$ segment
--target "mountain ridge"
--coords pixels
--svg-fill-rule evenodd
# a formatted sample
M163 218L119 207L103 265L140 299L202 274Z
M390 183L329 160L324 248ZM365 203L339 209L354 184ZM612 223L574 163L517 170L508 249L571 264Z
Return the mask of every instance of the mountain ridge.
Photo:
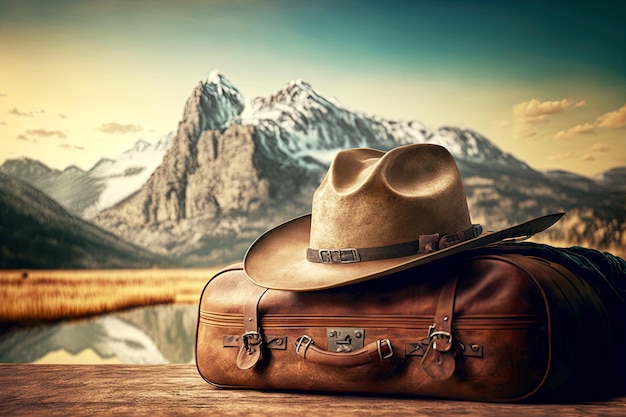
M137 190L158 166L165 152L171 145L173 133L169 133L161 137L156 143L152 144L142 139L137 140L133 146L122 153L117 159L101 158L89 170L83 170L74 164L70 164L62 170L50 168L45 164L29 158L8 159L0 167L0 172L11 175L24 181L44 192L64 206L73 214L83 218L89 219L102 210L120 201Z
M293 81L272 95L247 101L223 75L215 75L198 84L185 104L185 110L172 146L163 158L163 163L141 189L129 199L100 213L94 220L99 225L160 253L174 254L192 265L239 260L254 237L273 225L309 211L311 198L334 155L341 149L357 147L373 147L384 151L409 143L434 143L448 148L457 161L462 174L467 179L466 190L472 214L489 228L500 228L551 212L569 210L587 226L582 235L558 228L551 230L550 238L601 244L601 240L591 237L605 232L618 235L618 245L624 235L624 205L620 203L622 196L611 189L580 189L538 171L492 144L489 140L473 130L445 126L433 131L418 121L401 122L369 117L361 113L350 111L323 97L304 81ZM605 208L593 210L599 198L608 201Z
M183 107L183 113L177 129L149 147L140 141L115 160L100 159L88 172L68 171L67 178L77 177L68 191L55 191L68 200L81 203L77 211L104 229L153 252L175 258L183 264L191 266L221 265L241 258L252 241L271 226L310 211L311 198L335 154L342 149L357 147L373 147L384 151L410 143L433 143L446 147L453 155L462 174L472 220L493 231L552 212L567 211L566 217L542 235L550 243L582 245L603 250L618 251L626 247L626 198L623 187L626 169L617 168L596 179L558 171L541 172L495 145L475 130L449 126L432 129L417 121L393 121L346 109L335 99L327 99L304 80L291 81L271 95L248 100L223 74L214 71L195 85ZM23 172L39 173L43 185L53 192L58 185L45 172L45 165L35 162ZM100 180L81 184L86 175Z

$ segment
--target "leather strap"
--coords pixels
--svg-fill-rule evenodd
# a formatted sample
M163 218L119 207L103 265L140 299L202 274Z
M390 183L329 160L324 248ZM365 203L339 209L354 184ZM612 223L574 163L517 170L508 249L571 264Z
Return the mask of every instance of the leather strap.
M393 356L393 349L388 339L381 340L377 340L356 351L338 353L325 350L318 348L310 337L304 335L296 340L296 353L305 359L314 363L322 365L338 367L354 367L364 365L373 362L381 362Z
M438 380L443 380L447 379L453 375L455 368L455 361L453 348L453 342L452 327L457 278L455 277L444 286L441 291L435 313L434 322L429 331L429 335L430 343L421 361L424 371L432 378Z
M236 362L239 369L243 370L252 368L258 363L261 358L261 348L263 340L258 323L258 306L262 297L268 289L261 287L257 287L253 293L248 298L243 309L243 319L244 333L241 337L242 344L238 354Z
M469 229L441 236L437 233L429 235L420 235L419 240L405 243L384 246L363 248L321 249L317 249L307 248L307 261L317 263L331 263L336 264L360 262L401 257L419 254L425 254L449 247L470 239L478 237L482 232L482 226L478 224L474 224Z

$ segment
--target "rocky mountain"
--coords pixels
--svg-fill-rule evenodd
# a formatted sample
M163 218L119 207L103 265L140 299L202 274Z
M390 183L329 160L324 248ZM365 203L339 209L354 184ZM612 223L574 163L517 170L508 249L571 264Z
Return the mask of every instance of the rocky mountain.
M165 266L172 263L162 256L157 256L106 231L86 221L72 215L59 204L37 189L11 176L0 173L0 268L100 268Z
M551 242L582 245L610 250L623 248L626 241L626 208L624 192L610 182L579 178L575 179L565 173L541 173L501 150L475 131L450 127L433 130L416 121L390 121L347 110L338 103L319 94L306 82L299 80L291 82L271 96L247 101L231 82L214 71L208 78L198 83L186 103L183 118L162 163L141 189L120 203L100 213L94 220L100 226L151 250L178 257L189 265L223 264L240 258L256 236L273 225L310 210L311 197L336 152L349 147L370 147L386 150L407 143L435 143L447 147L456 158L464 179L473 220L481 223L488 229L497 229L546 213L565 210L570 214L547 235Z
M50 168L38 161L25 158L7 160L0 168L0 172L11 175L24 181L43 191L60 203L72 214L85 218L91 218L100 211L115 204L139 189L146 181L162 161L163 156L172 143L173 133L169 133L153 144L143 140L137 141L133 147L123 153L116 159L102 159L86 172L73 165L69 166L62 171Z
M337 151L353 147L375 147L382 150L387 150L400 145L412 143L435 143L447 147L456 158L476 162L488 162L506 165L523 170L530 169L526 164L503 152L485 138L472 131L445 127L434 131L417 121L399 121L387 120L347 110L334 100L329 100L318 94L308 83L298 80L290 83L273 95L266 98L256 98L236 121L238 124L255 126L259 132L258 139L259 152L269 155L278 155L291 159L300 160L302 164L324 165L324 171Z

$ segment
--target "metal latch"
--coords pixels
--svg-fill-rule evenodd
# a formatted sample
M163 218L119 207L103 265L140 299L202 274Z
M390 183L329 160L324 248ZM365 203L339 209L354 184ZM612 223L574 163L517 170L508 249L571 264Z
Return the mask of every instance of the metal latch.
M364 344L365 333L364 329L354 328L327 328L327 334L328 350L341 353L344 352L351 352L363 348Z

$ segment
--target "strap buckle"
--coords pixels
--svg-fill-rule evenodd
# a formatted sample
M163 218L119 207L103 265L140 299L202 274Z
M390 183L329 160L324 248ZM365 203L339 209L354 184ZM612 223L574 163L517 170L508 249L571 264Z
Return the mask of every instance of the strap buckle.
M260 333L255 331L249 331L247 332L246 332L241 336L243 348L247 351L250 351L251 347L251 345L259 345L262 343L262 339ZM251 339L255 339L253 341L249 340Z
M441 352L445 352L451 349L453 341L453 337L451 333L446 331L435 331L435 325L431 325L429 328L429 340L433 348L434 349ZM438 345L438 341L442 341L442 339L445 339L445 343Z
M442 331L435 331L430 333L430 339L437 337L438 338L442 338L444 337L452 339L452 336L450 332Z
M377 340L377 350L379 357L381 361L392 357L394 353L389 339L386 339L382 340ZM385 354L383 354L382 350L383 344L385 344L389 351L389 353Z
M342 264L360 262L360 258L358 250L355 248L346 248L344 249L322 249L318 250L319 259L324 263L337 263Z
M313 342L312 338L306 335L303 335L296 340L296 354L301 355L300 350L304 345L304 352Z

